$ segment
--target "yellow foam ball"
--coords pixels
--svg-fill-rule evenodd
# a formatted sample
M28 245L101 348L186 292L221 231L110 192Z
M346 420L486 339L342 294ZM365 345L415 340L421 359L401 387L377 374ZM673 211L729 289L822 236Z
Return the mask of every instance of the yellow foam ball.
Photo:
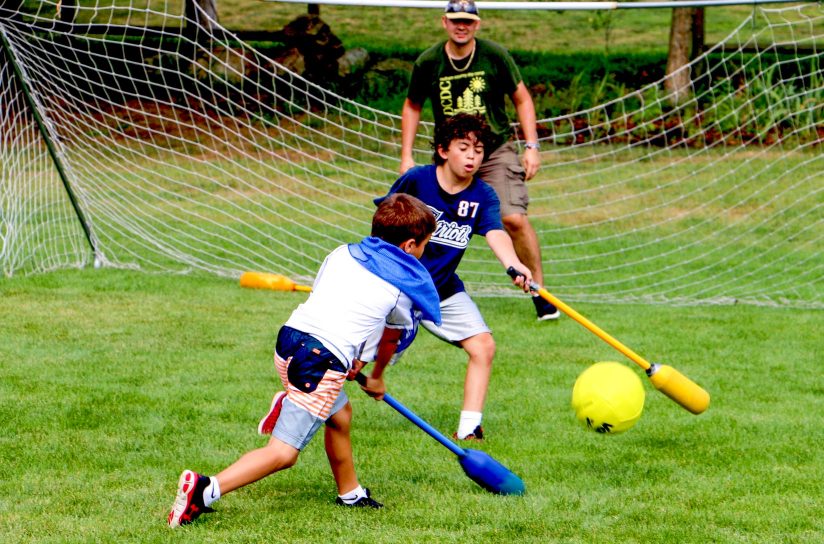
M645 393L642 382L636 373L626 366L616 362L600 362L591 366L579 375L574 385L572 395L572 406L576 413L577 418L587 429L604 434L619 434L631 428L641 416L645 398Z

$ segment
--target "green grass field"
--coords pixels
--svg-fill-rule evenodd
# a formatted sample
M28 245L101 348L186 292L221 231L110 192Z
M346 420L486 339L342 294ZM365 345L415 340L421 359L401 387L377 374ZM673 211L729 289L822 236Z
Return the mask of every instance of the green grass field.
M620 51L666 51L672 10L656 9L581 11L483 10L483 36L506 44L509 49L520 51L587 52ZM422 50L441 38L440 9L394 8L325 5L320 7L320 15L347 48L356 47ZM299 16L307 13L307 5L254 0L220 0L217 4L219 22L232 31L276 31ZM112 0L103 6L85 0L79 4L94 4L104 11L106 19L116 23L142 24L144 20L148 25L178 24L177 20L165 20L163 13L182 14L184 0ZM752 11L750 5L713 7L705 9L705 30L707 43L712 44L721 40L741 23ZM125 9L127 5L152 7L153 11L148 16ZM77 22L93 21L94 10L80 10ZM25 4L31 11L37 7L38 2L26 0ZM39 8L44 15L52 9L47 5ZM102 18L99 14L93 22L100 23Z
M648 398L641 421L625 435L609 437L583 431L568 404L575 377L594 361L623 358L568 317L552 323L534 323L527 300L480 298L479 305L496 334L498 353L485 419L489 439L480 447L522 476L528 491L523 498L488 495L463 475L453 455L388 407L347 386L356 411L353 435L360 478L387 507L381 511L350 511L334 506L334 486L319 438L309 445L297 467L222 498L217 513L173 533L164 525L180 471L186 467L213 474L247 450L264 444L255 427L277 385L270 358L275 331L305 295L243 290L232 281L202 276L164 276L113 270L83 270L7 279L0 283L0 411L5 419L0 437L0 540L7 542L577 542L816 543L824 539L821 485L824 393L821 312L737 306L677 308L658 306L581 304L575 308L645 357L671 364L707 388L713 399L707 413L690 415L644 382ZM423 333L401 364L387 372L388 391L439 429L451 434L456 421L465 364L462 353Z
M92 268L0 279L0 515L0 542L207 542L370 543L374 542L679 543L823 543L824 497L821 486L824 400L822 311L740 305L691 307L574 303L575 308L646 358L674 366L710 391L712 404L702 416L692 416L644 382L648 399L642 419L627 434L611 437L589 433L578 425L569 404L574 378L594 361L619 360L641 375L639 369L568 317L556 323L535 323L529 301L515 298L477 298L499 344L484 422L489 438L479 447L521 475L528 490L524 497L490 496L465 477L453 455L384 404L371 401L352 384L346 386L355 407L353 438L360 479L386 507L381 511L350 511L334 506L335 488L319 436L307 449L296 467L225 497L213 515L172 533L165 524L179 474L185 467L213 475L248 450L265 444L255 428L279 384L270 361L276 330L306 295L243 290L233 281L212 276L157 274ZM689 209L701 212L682 219L694 234L689 244L713 232L712 244L691 251L667 238L667 230L635 235L633 245L672 244L657 253L674 256L676 262L624 268L626 261L590 269L611 271L608 280L650 284L650 270L660 270L665 284L687 258L701 265L693 278L703 291L731 288L750 280L716 253L729 247L739 260L752 259L771 294L820 301L820 283L780 284L790 278L813 277L821 258L815 227L788 235L749 211L761 206L785 226L808 216L813 226L821 211L813 151L773 156L756 147L751 154L689 156L684 151L641 157L611 171L596 159L552 167L552 156L530 189L536 221L552 233L552 244L594 243L584 226L601 220L606 197L619 203L627 170L639 175L631 189L644 193L671 180L683 180L691 199L667 198L662 188L643 204L666 219ZM388 391L447 435L455 429L465 368L464 354L423 332L400 365L387 371ZM544 13L484 12L484 35L518 51L601 52L605 46L605 20L590 12ZM441 38L437 11L323 7L320 12L346 46L419 50ZM375 159L362 169L345 160L305 165L313 174L334 177L346 168L362 177L347 179L331 215L337 228L361 229L371 208L364 194L376 194L394 175L395 161ZM609 51L666 51L670 11L639 10L614 13ZM244 0L219 0L221 23L233 30L277 30L307 7ZM722 40L753 8L742 6L707 10L707 44ZM182 174L201 181L215 171L246 173L245 162L211 157ZM775 167L794 172L793 184L753 193L732 191L739 185L769 186ZM278 184L287 202L306 187L265 167L259 177ZM280 228L277 216L237 225L220 210L205 218L237 227ZM465 260L464 274L506 282L499 269ZM195 215L181 214L163 223L172 230L199 229ZM160 212L199 211L195 196L179 207L166 200ZM602 297L590 287L568 284L565 293ZM239 250L226 243L213 250L218 257L236 257ZM620 245L607 237L594 247L606 255ZM214 195L214 187L191 185L193 196ZM178 164L160 153L148 156L173 170ZM124 173L128 182L151 178L133 169ZM218 195L231 205L242 193L227 190ZM124 247L138 240L111 228ZM49 253L50 247L34 245L33 261ZM669 294L694 289L675 280ZM109 164L95 172L100 178L121 167ZM562 246L547 259L570 258ZM562 204L552 198L559 193L576 195ZM712 267L725 267L722 286ZM788 255L801 265L787 273ZM369 173L382 166L386 181ZM741 223L741 230L726 232L724 226ZM116 13L113 22L126 22L125 13ZM674 231L683 223L660 222ZM720 176L741 166L741 175ZM647 179L641 172L667 172ZM607 197L595 189L613 186ZM160 3L180 8L181 0Z

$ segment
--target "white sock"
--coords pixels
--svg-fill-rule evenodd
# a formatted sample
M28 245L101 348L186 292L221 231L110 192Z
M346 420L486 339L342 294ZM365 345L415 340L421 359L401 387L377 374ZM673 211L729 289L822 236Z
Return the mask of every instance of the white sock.
M208 507L220 498L221 494L220 490L219 483L216 477L212 476L210 479L210 484L204 489L203 494L203 501L205 506Z
M466 411L461 411L459 425L457 435L459 439L463 439L468 435L473 433L477 426L481 425L482 416L482 412Z
M358 487L346 493L338 496L344 503L349 504L353 503L363 497L367 497L366 492L362 486L358 485Z

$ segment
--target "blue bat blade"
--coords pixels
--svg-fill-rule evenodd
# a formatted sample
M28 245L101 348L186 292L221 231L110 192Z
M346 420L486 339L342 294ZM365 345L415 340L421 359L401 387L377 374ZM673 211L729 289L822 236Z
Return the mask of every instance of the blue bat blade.
M484 452L476 450L465 449L465 455L459 458L459 462L465 473L480 486L493 493L505 495L523 495L525 491L524 483L519 477L500 463Z

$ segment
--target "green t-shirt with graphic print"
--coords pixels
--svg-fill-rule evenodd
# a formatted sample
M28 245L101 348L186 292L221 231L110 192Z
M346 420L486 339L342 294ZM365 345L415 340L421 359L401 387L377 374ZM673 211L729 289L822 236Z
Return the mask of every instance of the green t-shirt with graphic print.
M445 51L445 41L439 43L423 52L415 62L406 97L412 102L422 106L427 99L431 102L435 123L439 124L447 117L460 112L484 116L497 138L492 150L486 150L487 155L511 138L512 130L506 111L505 96L511 96L522 80L519 70L511 56L505 48L494 42L476 38L476 49L470 64L465 67L468 57L453 62L461 71L454 70Z

